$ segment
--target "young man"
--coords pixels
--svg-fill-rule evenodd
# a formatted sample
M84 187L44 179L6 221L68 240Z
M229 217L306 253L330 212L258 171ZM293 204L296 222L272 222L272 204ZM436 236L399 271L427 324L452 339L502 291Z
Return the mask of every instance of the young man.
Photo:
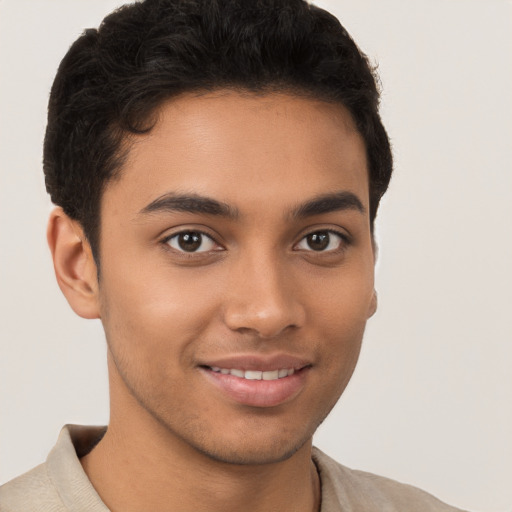
M66 427L45 463L0 489L1 511L222 511L231 510L266 511L455 510L422 491L375 475L349 470L312 447L312 435L340 397L355 369L366 321L375 312L373 226L380 199L388 187L392 165L389 142L378 114L378 93L369 64L337 20L324 11L299 0L148 0L123 7L77 40L61 63L51 94L44 157L47 189L57 207L51 215L47 233L58 283L75 313L85 318L101 318L107 338L111 412L108 428Z

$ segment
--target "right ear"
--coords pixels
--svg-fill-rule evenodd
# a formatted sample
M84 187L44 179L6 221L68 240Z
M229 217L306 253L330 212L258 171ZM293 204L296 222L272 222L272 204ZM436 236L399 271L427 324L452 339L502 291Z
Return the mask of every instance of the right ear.
M57 206L50 215L47 231L47 238L52 256L56 278L59 286L71 307L80 316L87 319L100 318L99 297L99 291L97 275L97 268L93 257L91 248L80 224L67 216L61 208Z

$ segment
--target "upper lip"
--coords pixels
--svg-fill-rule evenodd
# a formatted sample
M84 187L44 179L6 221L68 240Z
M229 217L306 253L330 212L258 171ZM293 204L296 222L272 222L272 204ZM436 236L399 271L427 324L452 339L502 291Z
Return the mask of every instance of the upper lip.
M298 370L307 366L311 366L311 362L303 358L288 354L261 355L249 354L241 354L237 355L233 355L202 361L199 366L204 366L231 369L249 370L272 371L282 369L293 369Z

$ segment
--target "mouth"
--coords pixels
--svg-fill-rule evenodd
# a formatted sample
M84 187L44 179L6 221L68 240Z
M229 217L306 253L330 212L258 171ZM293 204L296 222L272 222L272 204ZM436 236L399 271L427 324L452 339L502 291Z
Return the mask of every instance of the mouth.
M220 394L223 399L236 404L262 408L278 406L291 401L303 391L307 384L308 378L312 365L296 359L292 360L288 359L279 362L275 360L271 362L251 359L224 361L223 364L200 365L199 369L215 392Z
M269 371L259 370L245 370L234 368L222 368L215 366L209 367L207 366L206 368L216 373L219 373L223 375L232 375L238 378L249 380L258 380L271 381L288 377L295 373L295 368L283 368Z

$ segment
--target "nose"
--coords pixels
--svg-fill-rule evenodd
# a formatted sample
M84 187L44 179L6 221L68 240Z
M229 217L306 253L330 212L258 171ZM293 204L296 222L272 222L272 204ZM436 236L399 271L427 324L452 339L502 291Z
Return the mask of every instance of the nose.
M247 261L240 261L231 271L224 304L224 322L232 330L241 333L246 333L268 339L276 337L285 332L302 327L305 319L305 310L299 296L297 284L286 268L286 263L277 261L275 257L252 257Z

